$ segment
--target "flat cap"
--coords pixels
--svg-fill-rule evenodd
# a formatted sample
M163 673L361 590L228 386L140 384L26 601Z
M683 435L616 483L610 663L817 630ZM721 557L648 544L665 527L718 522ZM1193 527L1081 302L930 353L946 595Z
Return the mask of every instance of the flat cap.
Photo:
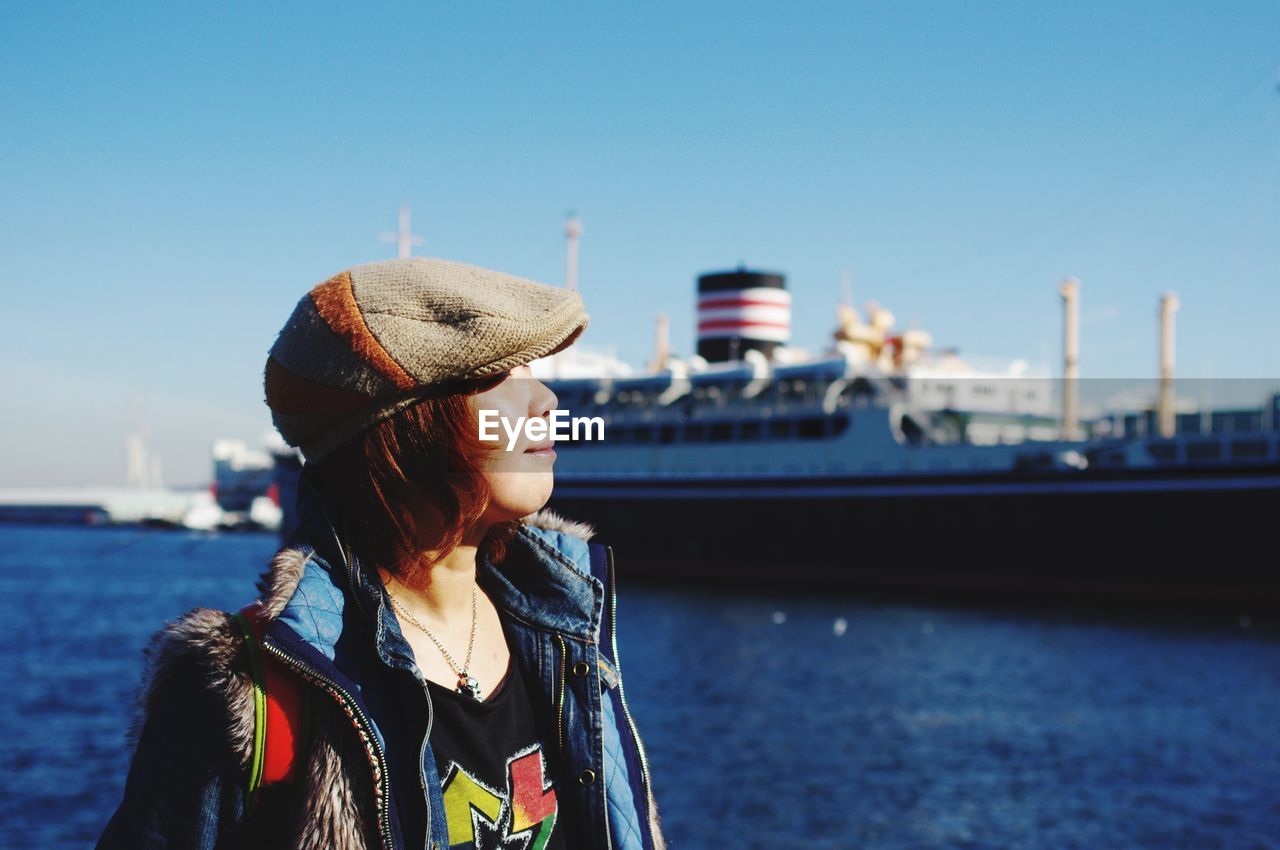
M317 462L351 437L412 404L444 382L483 379L566 348L580 336L589 320L578 292L462 263L416 256L356 266L321 283L300 300L270 350L265 371L265 396L275 425L288 444L300 448L307 462Z

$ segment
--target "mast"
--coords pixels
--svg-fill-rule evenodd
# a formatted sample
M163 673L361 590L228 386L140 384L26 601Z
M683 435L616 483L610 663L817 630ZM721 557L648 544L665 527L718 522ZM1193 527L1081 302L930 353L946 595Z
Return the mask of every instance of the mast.
M1179 300L1173 292L1165 292L1160 301L1158 313L1160 325L1159 395L1157 405L1157 422L1160 436L1167 438L1174 436L1176 429L1176 419L1173 388L1174 360L1174 316L1179 307Z
M1062 424L1062 438L1068 440L1076 439L1078 427L1078 329L1079 281L1072 276L1060 282L1059 293L1063 301L1064 315L1064 335L1063 339L1064 359Z
M412 246L423 244L422 236L411 233L410 220L410 208L408 203L402 203L399 212L397 233L384 233L379 236L379 240L385 242L394 242L397 246L397 256L402 259L412 257Z
M564 231L566 239L566 288L570 290L577 290L578 268L578 243L582 233L581 220L571 211L566 218ZM552 368L553 378L560 378L560 351L552 356Z
M578 266L578 242L582 232L581 220L571 211L566 218L565 233L567 245L566 262L566 287L571 290L577 290Z
M669 323L668 316L664 313L659 313L656 318L655 331L655 352L653 362L649 371L658 372L666 368L669 358Z

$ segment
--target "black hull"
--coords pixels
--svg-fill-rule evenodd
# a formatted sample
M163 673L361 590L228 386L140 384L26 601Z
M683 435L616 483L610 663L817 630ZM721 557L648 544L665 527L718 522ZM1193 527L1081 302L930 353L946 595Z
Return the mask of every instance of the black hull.
M950 595L998 594L1017 598L1159 600L1239 607L1240 611L1280 610L1280 566L1276 559L1280 487L1280 467L1236 469L869 478L797 478L746 481L558 481L550 506L567 516L595 524L599 539L615 547L630 576L669 581L721 581L738 585L890 588Z

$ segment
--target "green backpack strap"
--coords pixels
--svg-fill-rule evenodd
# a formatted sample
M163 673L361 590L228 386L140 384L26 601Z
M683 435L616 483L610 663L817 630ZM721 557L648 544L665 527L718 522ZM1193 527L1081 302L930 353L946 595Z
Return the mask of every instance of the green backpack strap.
M254 714L254 732L250 766L246 787L246 812L251 813L258 804L262 788L293 783L299 771L299 754L306 736L309 717L308 691L302 687L299 677L283 663L261 649L261 644L268 619L256 601L232 616L244 638L252 682Z
M246 792L246 810L251 813L255 808L258 792L261 787L266 739L266 710L267 702L265 676L260 649L255 631L243 611L235 613L234 618L244 637L252 679L254 714L254 732L251 761Z

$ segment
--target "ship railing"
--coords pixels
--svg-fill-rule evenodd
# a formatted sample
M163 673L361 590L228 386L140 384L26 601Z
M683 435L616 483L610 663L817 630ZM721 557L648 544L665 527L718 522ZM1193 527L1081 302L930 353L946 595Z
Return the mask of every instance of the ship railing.
M637 388L621 389L609 399L594 398L595 404L584 407L580 412L585 415L600 415L607 421L698 419L730 417L743 418L820 414L831 415L840 410L880 407L894 390L887 383L879 390L862 376L833 379L823 377L819 379L795 378L769 381L760 392L753 395L746 394L754 382L746 379L680 387L674 384L663 393L645 392Z
M730 443L751 443L763 441L820 439L837 437L848 429L851 419L848 415L824 415L815 410L811 416L794 415L769 418L757 417L746 419L714 418L677 421L615 421L606 427L606 440L599 445L627 446L634 445L659 446L722 445ZM582 442L583 447L596 444Z
M1122 453L1109 455L1103 460L1110 465L1205 466L1230 465L1255 465L1275 463L1280 457L1280 440L1270 430L1264 431L1213 434L1207 435L1179 434L1171 438L1153 437L1141 437L1127 441L1128 450Z

